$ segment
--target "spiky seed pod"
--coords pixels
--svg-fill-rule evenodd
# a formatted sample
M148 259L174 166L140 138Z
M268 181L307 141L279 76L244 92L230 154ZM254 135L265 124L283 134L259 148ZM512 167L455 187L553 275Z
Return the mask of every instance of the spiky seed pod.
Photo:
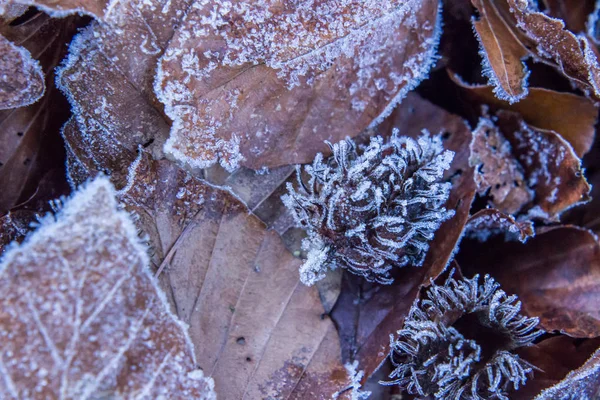
M448 150L444 150L439 136L430 137L426 132L417 140L407 137L399 137L396 129L387 142L381 137L373 137L367 146L357 146L350 138L330 146L334 155L325 160L321 154L317 155L312 165L305 166L304 171L309 179L303 181L301 168L297 169L298 190L288 183L288 194L282 197L283 202L292 212L298 226L306 230L308 234L302 245L307 252L307 259L300 270L301 281L309 286L323 278L327 269L344 268L369 280L387 284L391 283L390 268L408 265L422 266L429 244L440 224L451 217L455 212L444 209L444 205L448 198L451 184L439 182L452 161L454 153Z
M422 396L433 396L437 399L470 400L496 399L508 400L507 393L511 388L517 390L524 385L533 366L512 352L516 348L530 345L544 332L537 329L538 319L520 315L521 304L514 295L508 296L491 277L486 275L481 286L477 275L471 279L456 280L449 278L443 286L431 286L422 300L415 302L404 323L404 327L395 336L391 334L391 347L390 358L394 368L390 376L393 381L380 383L390 385L398 385L409 393Z

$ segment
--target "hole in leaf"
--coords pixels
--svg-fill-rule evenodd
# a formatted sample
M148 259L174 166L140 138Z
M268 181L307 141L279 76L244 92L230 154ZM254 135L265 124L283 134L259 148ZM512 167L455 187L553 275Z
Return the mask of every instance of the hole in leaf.
M244 337L239 337L236 339L236 343L240 345L245 345L246 342Z

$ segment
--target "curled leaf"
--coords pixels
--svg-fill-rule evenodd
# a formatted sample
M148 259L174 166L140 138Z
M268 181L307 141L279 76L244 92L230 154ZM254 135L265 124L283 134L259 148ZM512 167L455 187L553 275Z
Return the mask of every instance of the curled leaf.
M469 218L466 227L466 235L471 238L474 238L482 242L486 241L490 236L498 234L504 234L506 240L517 240L524 242L535 234L533 228L533 223L526 221L521 222L516 220L510 215L503 213L496 209L488 208L477 212Z

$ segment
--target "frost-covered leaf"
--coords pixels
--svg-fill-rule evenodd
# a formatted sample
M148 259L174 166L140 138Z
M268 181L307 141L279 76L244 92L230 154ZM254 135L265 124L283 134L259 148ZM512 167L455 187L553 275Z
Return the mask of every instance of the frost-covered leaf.
M445 207L455 211L455 215L441 225L430 245L430 249L422 267L402 269L395 279L395 285L383 287L357 282L347 276L343 282L342 291L331 316L335 320L341 339L345 360L357 359L368 377L373 373L389 353L389 334L398 329L411 306L421 285L429 283L429 279L437 277L446 267L452 258L462 236L475 190L472 168L468 166L469 146L471 138L470 130L462 119L432 104L413 93L408 95L404 102L379 126L382 133L391 134L392 127L401 127L400 134L417 137L424 128L433 133L441 133L445 148L455 151L455 157L445 176L452 184L450 195Z
M470 238L474 238L482 242L486 241L491 236L501 234L508 240L518 240L524 243L529 237L534 236L533 224L529 221L522 222L515 220L513 216L505 214L496 209L488 208L477 212L469 218L466 227L466 235Z
M0 52L3 56L0 60L0 110L21 107L34 103L42 97L45 88L44 83L44 76L40 64L36 61L26 49L11 42L0 34Z
M584 35L577 35L566 29L563 21L549 16L537 10L534 0L501 0L507 2L516 20L517 25L535 45L535 55L542 60L555 65L557 69L581 89L597 100L600 96L600 65L598 61L598 51L592 41Z
M488 195L493 206L502 212L509 214L515 214L533 199L534 195L533 191L529 189L525 181L525 171L512 152L511 144L503 135L491 120L482 118L473 133L473 139L470 146L471 152L469 164L475 168L475 180L480 195Z
M39 60L45 74L46 88L44 96L37 102L29 106L10 110L0 110L0 188L0 213L4 213L27 200L36 193L40 181L50 170L63 168L64 162L61 158L63 153L63 145L58 133L69 113L68 103L54 87L53 69L65 54L65 42L69 40L77 28L77 19L72 17L61 20L53 20L43 13L33 11L24 18L8 23L0 23L0 33L14 43L27 49L35 59ZM64 180L64 174L57 174L55 184L58 188Z
M3 295L0 310L0 373L3 384L0 389L3 398L95 398L99 396L115 398L185 398L214 399L213 384L196 366L192 345L184 327L168 310L168 303L148 269L148 257L127 214L118 210L114 191L108 180L100 178L89 184L68 201L56 216L48 216L24 244L14 247L5 254L0 267L0 283Z
M438 0L336 2L331 0L298 2L265 0L229 2L198 0L182 23L160 61L155 90L173 124L165 150L177 160L192 167L206 167L218 161L228 169L243 165L255 169L310 161L318 151L326 150L322 140L338 141L347 136L354 136L371 124L377 124L413 88L426 76L433 61L440 28Z
M556 330L574 337L600 337L600 311L597 306L600 296L600 247L597 236L584 229L566 226L553 229L540 233L523 244L516 242L505 242L501 239L490 242L486 245L470 243L459 254L458 260L463 270L469 272L488 273L496 278L506 290L518 295L523 304L523 309L527 315L539 317L541 326L548 331Z
M590 15L594 10L597 0L542 0L546 7L545 12L552 17L563 20L567 28L574 33L584 33L587 29L587 23Z
M340 345L333 323L326 316L317 291L300 285L297 271L300 261L289 254L276 232L266 230L260 219L248 214L246 206L228 191L216 188L192 176L166 160L156 161L141 149L137 154L112 143L98 143L77 129L70 129L72 120L64 130L69 146L69 168L72 180L78 181L103 169L103 165L125 169L111 176L120 189L117 193L122 204L136 216L137 225L147 236L152 249L152 262L174 310L183 321L189 324L199 366L214 379L217 393L225 398L267 398L324 399L350 386L351 380L340 358ZM348 389L340 398L353 392Z
M471 0L479 12L479 19L474 19L473 24L480 47L480 54L483 60L483 72L487 77L496 97L512 104L519 101L528 95L527 81L529 72L523 61L529 54L529 50L520 42L511 28L500 14L493 0Z
M573 94L535 87L529 88L529 95L517 103L513 104L500 100L494 96L492 87L480 85L469 85L455 75L451 74L453 81L465 90L465 94L477 105L482 104L490 106L492 111L496 111L502 109L516 112L520 114L526 123L533 127L556 132L569 142L577 155L581 157L589 151L594 140L595 130L595 125L597 121L598 109L593 102L584 97Z
M565 379L557 384L545 390L534 398L537 400L592 400L600 397L600 349L595 352L585 364L579 368L569 373Z
M573 206L588 201L590 188L584 177L581 162L570 145L555 132L532 128L523 121L518 114L500 110L494 120L482 118L473 134L471 149L470 164L476 168L475 178L480 195L488 195L492 206L507 214L527 213L529 218L537 218L554 221L564 211Z

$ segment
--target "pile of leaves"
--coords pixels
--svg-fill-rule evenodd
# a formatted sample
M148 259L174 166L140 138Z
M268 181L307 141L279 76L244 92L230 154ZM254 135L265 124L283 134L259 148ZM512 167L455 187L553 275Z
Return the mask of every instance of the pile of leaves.
M600 3L592 0L106 0L0 0L0 397L4 399L54 398L345 399L600 399L600 154L600 140L596 134L600 96ZM401 179L403 198L391 188ZM408 235L403 224L410 219L414 232Z

